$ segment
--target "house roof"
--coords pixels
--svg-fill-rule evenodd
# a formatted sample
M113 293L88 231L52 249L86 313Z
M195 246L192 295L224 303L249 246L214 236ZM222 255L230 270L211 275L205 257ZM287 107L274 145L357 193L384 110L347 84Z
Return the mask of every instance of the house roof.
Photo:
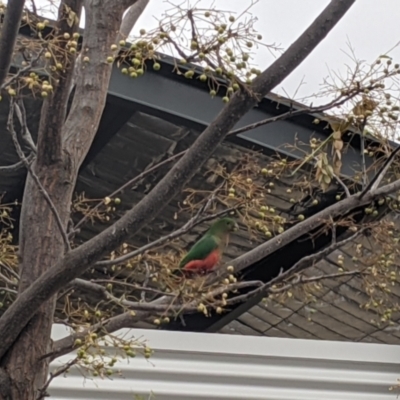
M173 72L173 61L167 57L162 60L162 69L156 73L150 70L134 81L121 74L116 67L112 75L106 107L93 145L81 169L77 185L77 193L84 192L88 198L104 198L128 180L158 162L186 148L219 112L224 104L217 98L210 100L207 86L196 80L187 80ZM236 307L228 314L207 318L197 314L185 317L185 323L179 320L171 324L167 329L176 329L257 335L398 343L399 336L397 326L386 324L379 326L372 322L377 316L372 312L359 307L366 299L358 277L351 277L344 280L327 281L316 295L317 301L310 306L299 293L282 303L278 298L263 302L258 297ZM318 139L325 139L328 133L323 127L311 124L315 116L308 114L264 126L236 136L231 136L217 148L213 157L213 161L232 166L245 152L266 165L276 153L294 159L302 159L301 142L307 144L312 136ZM315 240L301 238L247 270L244 279L260 279L267 281L275 276L283 268L288 268L301 258L326 246L332 239L328 236L322 236ZM181 213L179 219L175 219L175 213L179 210L178 200L172 202L155 221L132 239L132 245L140 246L179 226L189 215ZM258 107L249 112L237 128L289 110L292 106L288 101L272 95L263 100ZM126 190L121 194L122 204L117 210L116 216L141 199L163 175L163 170L150 175L132 190ZM350 149L343 154L343 177L353 179L361 162L357 135L349 135L345 137ZM269 204L274 205L277 211L288 218L296 217L298 211L294 209L286 192L287 182L280 181L273 192L267 195ZM7 200L21 199L25 175L24 169L2 176L0 187ZM226 256L231 259L254 247L258 243L242 230L233 237ZM4 122L0 127L1 153L2 165L16 161L11 141L7 135ZM40 100L27 99L28 122L34 138L37 132ZM206 164L187 186L211 190L216 185L204 178L211 164ZM310 215L334 202L338 189L334 188L322 197L318 207L304 207L303 212ZM188 247L204 231L205 225L200 225L182 239L180 247ZM85 240L104 228L104 224L85 225L77 240ZM318 270L330 271L338 268L328 258L306 272L313 273ZM7 111L5 101L0 106L0 118L4 120ZM296 141L299 146L295 149L286 147ZM376 160L367 157L368 167Z
M314 294L315 298L311 303L302 293L295 293L292 299L270 299L265 302L257 298L222 317L218 316L207 318L197 315L185 317L186 327L179 320L166 329L219 331L223 333L321 339L361 341L383 343L399 343L400 332L387 323L378 326L379 316L373 311L362 308L368 299L359 277L326 280ZM197 132L137 111L129 121L109 142L81 174L79 178L78 191L83 191L92 197L101 198L112 192L125 182L169 155L181 151L197 136ZM318 250L330 242L330 237L322 237L320 242L301 239L259 265L247 279L251 280L261 276L265 282L284 266L291 266L300 258ZM184 214L174 221L174 214L179 211L178 202L182 202L183 197L177 197L153 223L133 239L135 245L140 246L174 230L190 217ZM343 254L346 269L350 270L360 266L349 260L355 252L354 243L350 242L342 249L331 254L315 266L306 271L306 275L311 276L338 272L337 259ZM298 212L288 211L292 205L286 190L285 182L277 182L275 191L267 195L267 202L275 207L279 215L294 219ZM258 243L250 238L247 232L243 230L232 237L225 259L233 259L254 247ZM153 174L132 191L126 191L121 195L122 203L127 206L140 200L163 175L163 171ZM216 151L213 158L229 166L235 164L241 157L243 149L235 143L225 142ZM188 186L195 189L212 190L216 185L212 182L205 182L204 177L208 169L207 165L196 174ZM206 228L207 223L197 227L179 242L179 247L188 248ZM81 237L87 239L103 227L94 225L82 231ZM271 162L270 156L252 151L252 157L259 159L261 163ZM372 249L371 238L362 237L356 240L364 242L364 250ZM392 319L397 320L398 316L394 312Z

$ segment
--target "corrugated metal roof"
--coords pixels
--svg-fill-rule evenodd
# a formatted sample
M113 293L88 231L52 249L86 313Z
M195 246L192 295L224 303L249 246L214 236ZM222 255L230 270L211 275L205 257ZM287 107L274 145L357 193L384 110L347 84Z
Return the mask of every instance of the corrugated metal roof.
M115 365L123 373L110 379L84 379L79 371L72 369L66 378L60 377L54 380L49 390L52 399L59 400L109 399L122 400L134 399L136 395L141 395L143 399L166 400L312 400L358 400L383 400L396 399L397 393L388 390L400 376L400 346L358 343L350 343L292 339L158 331L150 330L132 330L124 335L147 338L149 346L156 351L150 360L139 357ZM55 367L71 358L64 357L51 364Z

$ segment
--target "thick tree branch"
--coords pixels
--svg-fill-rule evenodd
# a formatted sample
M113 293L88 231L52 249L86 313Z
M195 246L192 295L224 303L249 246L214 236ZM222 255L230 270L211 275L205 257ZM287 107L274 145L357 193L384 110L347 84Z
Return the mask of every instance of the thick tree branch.
M126 39L136 23L138 19L143 12L150 0L136 0L136 2L129 8L124 17L122 22L116 42L118 49L120 48L119 41L123 39ZM80 53L76 61L73 79L70 89L71 93L75 86L82 68L82 53Z
M60 50L57 61L63 65L63 71L58 70L50 77L50 81L54 89L53 93L44 100L42 108L38 136L37 164L40 166L54 164L62 162L63 157L62 138L62 128L66 118L68 101L75 62L75 56L67 50L67 40L62 40L58 43ZM66 33L71 36L79 29L79 19L81 12L83 0L63 0L60 5L57 25L56 30L61 33ZM71 13L75 13L76 19L72 17Z
M126 39L129 35L136 23L139 18L147 6L150 0L136 0L136 2L129 8L124 17L121 26L118 41L122 39Z
M11 381L9 376L5 368L0 368L0 395L7 399L10 398L11 394Z
M46 190L42 184L39 178L34 171L30 163L24 153L18 141L17 135L14 128L13 118L14 114L14 109L16 105L14 101L11 101L10 105L10 109L7 127L10 133L15 147L18 155L21 160L24 164L32 178L42 194L51 210L56 221L63 239L66 251L70 251L70 244L66 232L64 228L59 214L54 204Z
M19 29L23 11L25 0L14 0L9 2L8 2L0 35L0 86L1 88L8 74L16 41L17 36Z
M111 45L115 43L124 10L120 2L106 1L101 8L96 0L85 0L85 32L82 45L82 55L89 59L89 63L81 63L80 68L76 73L77 78L74 97L69 114L63 128L63 148L67 152L73 170L77 171L88 152L98 128L105 104L112 69L112 65L105 60L110 52Z
M264 286L265 288L269 288L294 274L299 273L330 254L337 249L353 241L361 234L366 230L364 229L360 229L355 233L347 238L340 241L333 241L333 243L322 250L318 252L304 257L297 262L290 268L269 281Z
M68 254L52 268L31 284L7 310L0 319L0 357L2 357L38 308L68 282L80 275L102 257L119 246L131 235L136 233L157 216L210 156L237 122L251 109L256 105L258 100L270 92L274 87L285 79L316 47L339 21L356 0L333 0L302 35L291 45L287 51L259 76L254 81L249 91L239 91L206 129L182 158L142 201L113 225ZM110 76L110 67L105 71L100 66L90 81L85 73L80 85L78 81L76 94L66 126L68 134L67 147L69 154L76 154L78 159L72 160L81 162L88 148L86 141L92 142L93 125L88 132L84 126L78 133L77 123L86 119L97 122L101 117L93 119L93 114L100 114L104 107L105 95L99 100L93 94L105 93L103 79ZM90 26L96 26L96 7L92 7L92 12L87 15L88 22L85 35L86 45L90 51L94 48L101 50L98 35L93 36L96 32L90 31ZM348 203L353 206L359 203L358 199L351 197L338 204L348 207ZM107 10L112 14L108 16L111 27L113 18L117 18L114 10ZM277 241L271 248L280 247ZM291 229L299 229L300 223ZM74 101L79 97L79 105ZM394 187L387 184L386 189ZM364 198L372 200L370 195ZM93 54L94 59L100 56ZM332 213L338 211L331 208ZM395 183L400 187L400 182Z

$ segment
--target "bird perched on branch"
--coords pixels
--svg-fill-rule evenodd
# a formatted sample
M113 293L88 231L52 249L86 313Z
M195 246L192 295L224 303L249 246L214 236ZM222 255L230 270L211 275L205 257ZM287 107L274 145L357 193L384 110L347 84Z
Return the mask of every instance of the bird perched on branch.
M215 222L204 235L204 236L197 241L186 255L181 261L178 268L184 273L201 274L211 272L220 260L224 248L228 241L229 233L238 230L238 225L232 218L225 217Z

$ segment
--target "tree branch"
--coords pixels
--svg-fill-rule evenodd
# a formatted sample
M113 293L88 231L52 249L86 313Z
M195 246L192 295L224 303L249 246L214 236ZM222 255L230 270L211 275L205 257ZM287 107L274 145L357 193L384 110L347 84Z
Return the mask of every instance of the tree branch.
M395 158L395 157L400 150L400 146L398 146L391 154L388 158L375 176L363 190L360 194L359 196L360 200L363 198L368 191L372 191L376 189L379 185L385 175L390 167Z
M347 238L339 242L335 241L330 245L318 252L304 257L297 262L290 268L284 272L267 282L265 287L271 287L284 279L288 278L292 275L296 273L300 272L307 268L312 264L321 260L325 257L330 254L337 249L350 242L354 240L361 234L366 230L361 228L359 231Z
M9 2L8 1L0 36L0 86L1 88L8 74L19 29L23 11L25 0L14 0Z
M338 175L334 174L333 175L334 177L341 186L343 189L346 195L346 197L350 197L351 195L351 194L347 186L346 185L341 179Z
M337 273L323 275L311 277L298 276L290 283L278 288L273 288L266 284L245 294L234 297L226 300L227 305L230 305L239 303L244 302L254 296L262 294L276 294L284 292L298 285L302 285L323 280L328 279L333 279L345 276L354 276L358 275L367 274L366 272L359 270L349 271Z
M100 337L117 331L123 328L134 327L135 323L142 321L149 317L154 313L166 313L166 315L176 316L176 313L190 313L197 312L198 305L204 301L211 300L215 297L238 289L257 286L262 287L262 281L250 281L248 282L239 282L221 286L206 294L206 298L194 300L185 305L181 304L174 305L168 300L160 298L150 303L131 302L131 311L126 312L94 325L80 332L75 332L69 336L54 342L52 352L44 356L43 358L49 357L53 360L61 356L70 352L75 348L80 347L75 344L76 339L82 339L90 333L95 331ZM223 303L217 300L216 305Z
M120 49L119 41L127 38L132 29L149 2L149 0L136 0L136 2L129 8L124 17L122 22L116 42L118 49L116 52ZM76 60L74 74L70 89L70 93L75 86L79 76L82 65L82 51Z
M19 275L10 267L4 262L0 261L0 267L4 269L5 270L16 279L19 280Z
M24 291L0 318L0 357L2 357L38 308L68 282L79 276L93 264L108 253L119 246L131 235L135 234L156 217L211 155L229 132L243 116L256 105L258 100L270 92L274 87L285 79L315 48L338 22L353 4L355 0L332 0L305 32L294 42L282 56L254 80L248 91L238 91L224 108L194 143L189 150L144 199L124 215L121 219L98 235L67 254L55 266L44 273ZM99 118L105 102L105 94L99 99L93 97L93 93L98 97L105 92L103 79L109 77L111 72L109 68L98 68L97 73L90 80L86 73L82 74L81 83L77 85L77 92L66 124L68 152L77 156L80 162L88 147L86 141L91 142L94 128L98 127L97 119L93 119L93 114ZM84 42L84 48L101 50L102 46L97 44L100 35L95 35L96 31L91 30L91 26L96 26L96 7L91 7L91 13L87 13L88 20ZM76 124L86 119L93 122L89 129L85 126L78 132ZM337 208L344 204L358 205L358 199L351 197L337 204ZM274 243L271 250L281 246L274 238L270 242ZM116 15L114 10L108 10L110 20ZM302 222L291 229L299 230ZM337 209L330 207L330 211L337 213ZM370 194L365 200L372 199ZM108 11L102 8L101 13ZM94 58L101 56L93 54ZM80 141L76 140L78 133ZM75 103L78 97L79 104Z
M6 166L0 166L0 174L6 174L15 172L25 167L25 163L22 160L14 164ZM26 156L26 160L30 163L33 161L34 157L35 156L31 153L27 158Z
M22 161L35 182L50 208L53 214L59 228L61 234L63 238L66 251L70 250L69 240L63 226L61 219L57 210L54 204L46 190L33 170L31 165L21 148L14 127L13 118L15 106L14 100L12 100L10 104L10 110L8 119L7 128L11 135L16 150L19 157Z
M175 296L174 294L162 292L162 291L148 287L144 287L140 285L117 280L107 279L95 279L90 281L92 282L90 283L109 283L122 286L126 286L126 287L147 292L156 294L164 296ZM72 283L76 281L75 279Z
M100 8L97 0L85 0L85 32L82 45L82 54L91 61L82 64L77 74L76 87L69 114L63 128L63 147L70 158L70 162L76 171L83 161L92 143L100 122L106 100L108 87L112 70L112 65L106 61L106 55L110 53L111 44L115 44L118 30L119 30L124 9L121 1L107 1Z
M118 41L122 39L126 39L129 35L136 23L139 18L147 6L150 0L136 0L136 2L129 8L124 17L121 25L119 34Z
M30 61L25 67L21 68L7 81L0 85L0 90L2 90L7 87L11 85L14 82L21 76L26 72L30 71L36 64L42 55L45 49L46 48L42 48Z
M32 137L32 136L27 125L26 114L24 104L22 99L20 100L14 104L15 108L15 112L20 123L22 131L22 137L25 142L32 151L33 153L37 153L37 149Z
M186 150L185 150L168 158L149 168L142 172L138 175L127 182L110 194L109 195L110 198L114 197L125 189L132 186L138 182L151 173L182 156L185 154ZM89 212L75 225L74 230L69 234L72 235L78 231L78 230L94 213L96 211L104 204L102 200L96 206L89 210Z
M58 368L53 372L50 372L49 377L43 387L38 390L38 395L36 399L37 400L41 400L50 395L47 392L47 390L54 378L61 375L66 372L69 368L77 363L78 359L76 356L75 358L69 361L64 365Z
M11 381L9 376L5 368L0 367L0 395L1 395L6 399L10 399L11 397Z
M63 65L63 71L57 70L50 78L50 82L55 90L44 100L42 108L38 134L37 166L56 164L62 162L63 158L62 137L62 129L66 117L70 87L74 69L75 57L67 48L68 41L64 40L59 41L60 50L57 61ZM79 29L79 19L81 12L83 0L63 0L59 7L59 11L58 20L56 28L57 31L72 35ZM71 17L71 13L75 13L77 19ZM69 23L72 19L73 23Z
M5 283L12 286L16 287L18 283L8 278L4 275L1 272L0 274L0 282L1 280Z

